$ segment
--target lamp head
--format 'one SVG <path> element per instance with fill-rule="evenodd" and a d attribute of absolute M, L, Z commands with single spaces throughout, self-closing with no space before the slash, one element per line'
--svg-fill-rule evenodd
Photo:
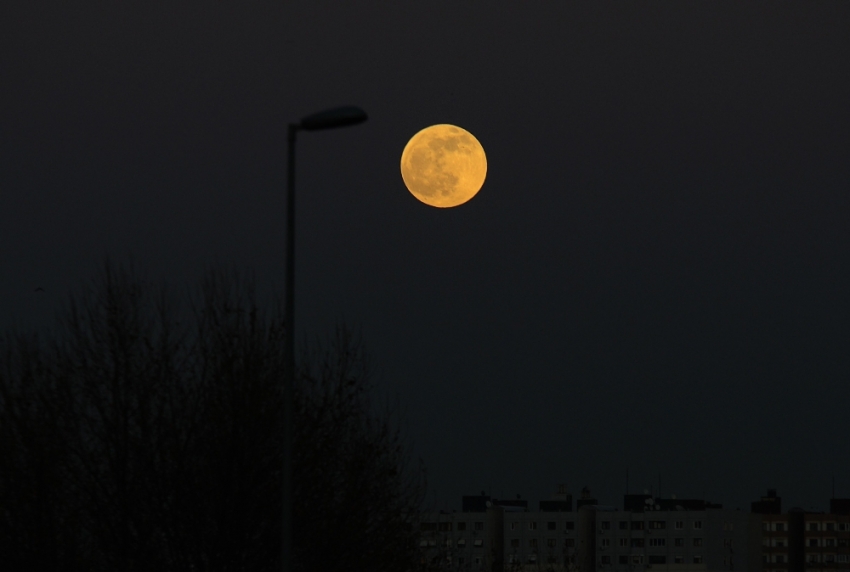
<path fill-rule="evenodd" d="M 354 106 L 345 106 L 320 112 L 303 118 L 298 126 L 301 129 L 309 131 L 328 129 L 359 124 L 367 120 L 368 116 L 361 108 Z"/>

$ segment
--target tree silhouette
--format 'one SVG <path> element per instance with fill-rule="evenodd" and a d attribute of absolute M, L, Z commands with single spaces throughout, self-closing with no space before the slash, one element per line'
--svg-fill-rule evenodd
<path fill-rule="evenodd" d="M 0 340 L 0 546 L 7 570 L 177 570 L 196 571 L 279 570 L 280 534 L 283 340 L 286 335 L 279 306 L 265 312 L 257 303 L 251 281 L 235 273 L 210 272 L 187 304 L 125 269 L 107 262 L 100 276 L 80 295 L 69 298 L 56 331 L 47 341 L 31 334 L 9 333 Z M 424 468 L 411 463 L 395 408 L 373 404 L 369 362 L 358 337 L 340 326 L 329 338 L 311 343 L 302 358 L 294 390 L 294 561 L 298 570 L 411 570 L 416 568 L 418 531 L 413 529 L 425 495 Z"/>

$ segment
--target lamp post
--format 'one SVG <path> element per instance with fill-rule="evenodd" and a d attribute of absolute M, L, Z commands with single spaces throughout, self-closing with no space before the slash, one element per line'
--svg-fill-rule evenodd
<path fill-rule="evenodd" d="M 296 134 L 299 130 L 312 131 L 355 125 L 366 121 L 368 115 L 361 109 L 352 105 L 328 110 L 305 117 L 298 123 L 291 123 L 288 127 L 287 211 L 285 309 L 285 351 L 284 408 L 282 496 L 282 572 L 293 572 L 292 561 L 292 515 L 293 497 L 292 474 L 293 418 L 293 389 L 295 378 L 294 337 L 294 282 L 295 202 L 295 152 Z"/>

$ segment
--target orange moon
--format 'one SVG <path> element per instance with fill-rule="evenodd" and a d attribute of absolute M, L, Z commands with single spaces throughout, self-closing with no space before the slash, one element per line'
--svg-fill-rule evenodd
<path fill-rule="evenodd" d="M 437 124 L 421 130 L 412 137 L 404 148 L 401 159 L 401 174 L 406 187 L 415 198 L 428 205 L 440 208 L 454 207 L 465 203 L 475 196 L 481 188 L 486 177 L 487 165 L 486 157 L 483 147 L 471 133 L 459 127 L 448 124 Z"/>

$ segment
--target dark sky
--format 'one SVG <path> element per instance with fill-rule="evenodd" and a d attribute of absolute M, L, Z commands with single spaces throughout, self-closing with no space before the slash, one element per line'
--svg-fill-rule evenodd
<path fill-rule="evenodd" d="M 0 326 L 43 327 L 65 294 L 91 277 L 107 253 L 181 287 L 214 263 L 250 268 L 267 288 L 283 284 L 285 136 L 287 122 L 329 107 L 355 103 L 369 112 L 367 124 L 341 130 L 300 134 L 298 145 L 297 312 L 301 334 L 327 331 L 339 318 L 360 328 L 380 370 L 379 385 L 406 406 L 409 435 L 427 466 L 437 502 L 458 509 L 461 495 L 487 490 L 501 497 L 546 498 L 561 481 L 576 495 L 586 483 L 604 504 L 620 504 L 628 466 L 632 493 L 661 483 L 663 495 L 700 496 L 740 508 L 776 486 L 788 506 L 826 508 L 834 470 L 837 496 L 850 496 L 850 194 L 850 2 L 675 2 L 658 3 L 476 2 L 203 2 L 72 2 L 18 1 L 0 6 Z M 475 134 L 488 154 L 488 178 L 477 198 L 454 210 L 428 208 L 407 193 L 398 170 L 401 151 L 414 132 L 434 123 L 455 123 Z"/>

